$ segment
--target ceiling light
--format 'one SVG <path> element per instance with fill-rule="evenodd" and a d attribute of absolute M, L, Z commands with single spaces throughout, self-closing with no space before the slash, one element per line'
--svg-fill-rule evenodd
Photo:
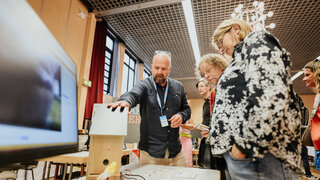
<path fill-rule="evenodd" d="M 300 71 L 298 72 L 293 76 L 291 77 L 291 81 L 293 81 L 298 78 L 298 77 L 304 73 L 304 71 Z"/>
<path fill-rule="evenodd" d="M 183 3 L 182 4 L 184 13 L 187 24 L 187 26 L 191 43 L 193 50 L 194 56 L 197 67 L 200 61 L 201 56 L 200 55 L 199 47 L 197 37 L 194 20 L 193 12 L 191 2 L 190 0 L 185 0 L 181 2 Z"/>

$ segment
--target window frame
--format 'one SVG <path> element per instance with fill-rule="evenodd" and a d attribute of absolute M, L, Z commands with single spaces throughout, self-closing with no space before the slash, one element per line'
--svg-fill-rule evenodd
<path fill-rule="evenodd" d="M 136 81 L 136 77 L 137 63 L 138 60 L 137 59 L 130 51 L 126 49 L 126 51 L 125 49 L 124 59 L 126 55 L 128 56 L 128 63 L 125 62 L 125 59 L 124 60 L 123 66 L 125 66 L 127 67 L 127 71 L 126 76 L 127 74 L 127 80 L 126 84 L 125 91 L 123 91 L 124 87 L 123 76 L 122 78 L 122 85 L 121 92 L 122 94 L 129 91 L 129 82 L 130 74 L 130 70 L 133 71 L 133 77 L 131 77 L 132 83 L 132 87 L 130 87 L 131 88 L 135 85 Z M 123 74 L 124 76 L 124 69 L 126 68 L 123 68 Z M 133 62 L 133 69 L 131 62 Z"/>
<path fill-rule="evenodd" d="M 110 95 L 111 91 L 111 81 L 113 61 L 113 57 L 115 46 L 115 44 L 116 38 L 108 31 L 106 38 L 106 42 L 105 47 L 106 45 L 106 50 L 104 50 L 110 54 L 110 59 L 108 58 L 106 54 L 105 53 L 104 66 L 104 72 L 103 89 L 103 94 Z M 107 43 L 108 37 L 112 40 L 113 44 L 112 50 L 107 47 Z M 106 59 L 110 60 L 110 64 L 108 64 L 106 63 Z M 106 68 L 106 65 L 109 66 L 109 72 Z M 109 80 L 107 81 L 109 82 L 105 82 L 105 79 Z M 106 73 L 108 73 L 108 77 L 107 78 Z M 107 86 L 107 89 L 105 89 L 105 86 Z"/>

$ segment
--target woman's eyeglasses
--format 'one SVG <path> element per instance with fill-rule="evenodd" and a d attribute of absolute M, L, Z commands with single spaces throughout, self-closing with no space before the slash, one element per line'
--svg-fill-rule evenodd
<path fill-rule="evenodd" d="M 225 34 L 229 32 L 231 29 L 232 28 L 229 29 L 220 36 L 216 41 L 216 45 L 218 48 L 218 49 L 222 48 L 223 44 L 223 39 Z"/>
<path fill-rule="evenodd" d="M 224 34 L 221 36 L 220 36 L 216 42 L 217 47 L 220 49 L 223 45 L 223 38 Z"/>

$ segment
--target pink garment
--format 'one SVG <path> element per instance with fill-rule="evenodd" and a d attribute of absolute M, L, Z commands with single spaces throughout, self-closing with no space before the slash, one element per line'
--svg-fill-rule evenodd
<path fill-rule="evenodd" d="M 311 138 L 313 142 L 313 144 L 316 150 L 319 151 L 320 149 L 320 94 L 318 93 L 315 98 L 312 114 L 311 127 Z"/>
<path fill-rule="evenodd" d="M 180 136 L 180 139 L 184 153 L 187 161 L 188 167 L 193 167 L 192 154 L 192 141 L 190 137 L 188 137 Z M 180 126 L 180 131 L 178 132 L 186 134 L 190 134 L 190 131 L 188 129 L 182 128 Z"/>

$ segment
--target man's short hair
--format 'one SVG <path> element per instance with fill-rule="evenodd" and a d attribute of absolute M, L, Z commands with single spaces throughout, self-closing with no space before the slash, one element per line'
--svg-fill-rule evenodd
<path fill-rule="evenodd" d="M 168 51 L 156 50 L 154 53 L 154 57 L 153 58 L 157 55 L 167 55 L 169 58 L 170 67 L 172 63 L 171 62 L 171 53 Z"/>

